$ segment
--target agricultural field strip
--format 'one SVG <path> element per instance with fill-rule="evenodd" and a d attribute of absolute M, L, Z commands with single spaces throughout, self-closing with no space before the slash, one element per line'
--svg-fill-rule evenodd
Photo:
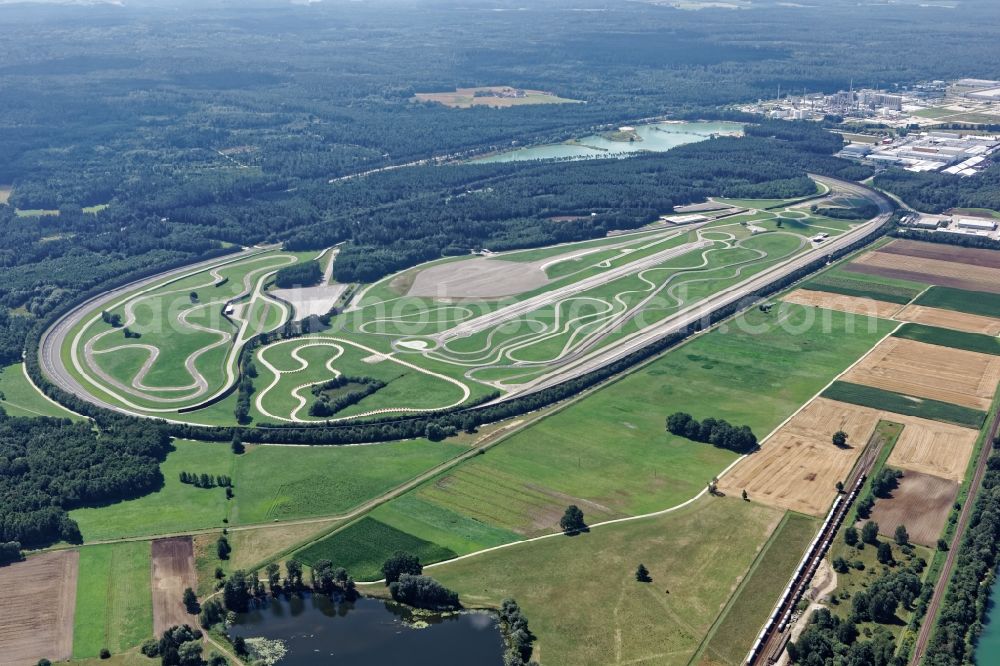
<path fill-rule="evenodd" d="M 606 311 L 584 315 L 570 320 L 560 329 L 559 324 L 560 306 L 573 299 L 567 299 L 556 305 L 556 320 L 552 327 L 536 333 L 530 333 L 510 341 L 491 352 L 496 358 L 486 363 L 495 363 L 505 357 L 521 366 L 544 365 L 553 360 L 560 360 L 569 354 L 577 336 L 583 334 L 574 354 L 586 351 L 586 345 L 592 348 L 640 313 L 650 302 L 664 291 L 681 307 L 684 303 L 674 292 L 679 289 L 698 282 L 715 281 L 718 277 L 688 280 L 673 285 L 675 278 L 683 278 L 702 272 L 710 273 L 728 268 L 737 268 L 732 277 L 739 277 L 746 266 L 756 264 L 769 256 L 762 250 L 751 250 L 758 253 L 757 257 L 732 263 L 709 267 L 708 254 L 732 247 L 727 244 L 724 248 L 709 248 L 701 253 L 702 262 L 699 266 L 677 269 L 665 267 L 655 267 L 642 270 L 636 277 L 649 287 L 645 290 L 625 290 L 614 295 L 612 299 L 621 309 L 616 311 L 615 306 L 602 299 L 587 298 L 607 307 Z M 520 349 L 569 333 L 573 324 L 592 318 L 587 326 L 594 326 L 593 330 L 584 332 L 582 327 L 576 329 L 555 358 L 533 362 L 515 358 L 512 354 Z M 674 271 L 660 285 L 644 276 L 648 273 L 661 270 Z M 642 300 L 631 306 L 623 299 L 625 295 L 647 293 Z M 482 360 L 475 370 L 467 372 L 466 376 L 471 378 L 474 372 L 500 366 L 482 365 Z M 434 358 L 452 363 L 457 362 L 438 354 L 433 354 Z M 794 252 L 801 250 L 804 245 L 803 241 Z"/>
<path fill-rule="evenodd" d="M 112 329 L 87 340 L 83 348 L 87 365 L 106 385 L 96 381 L 81 363 L 78 352 L 81 340 L 89 327 L 101 319 L 100 313 L 94 314 L 74 337 L 71 348 L 71 356 L 74 368 L 84 379 L 129 407 L 148 412 L 162 412 L 175 411 L 176 407 L 160 408 L 141 407 L 109 389 L 108 385 L 151 402 L 166 403 L 189 402 L 203 396 L 208 390 L 209 384 L 195 366 L 198 357 L 214 348 L 232 341 L 233 345 L 226 359 L 226 387 L 236 380 L 235 361 L 241 347 L 248 337 L 247 332 L 251 324 L 249 318 L 240 319 L 240 327 L 236 334 L 197 325 L 187 321 L 186 317 L 194 310 L 202 307 L 221 306 L 228 302 L 248 297 L 252 304 L 259 298 L 274 304 L 283 312 L 282 321 L 288 316 L 287 306 L 264 295 L 262 291 L 264 283 L 279 267 L 297 262 L 295 257 L 286 256 L 280 264 L 262 267 L 249 272 L 243 278 L 244 291 L 236 296 L 219 301 L 211 301 L 180 312 L 176 321 L 183 327 L 220 336 L 217 340 L 189 355 L 184 362 L 185 368 L 195 381 L 191 386 L 158 388 L 154 390 L 182 391 L 194 389 L 193 393 L 180 398 L 168 398 L 140 393 L 142 389 L 150 390 L 140 383 L 160 353 L 157 347 L 141 344 L 123 345 L 100 351 L 94 349 L 95 341 L 118 330 Z M 133 380 L 133 387 L 127 387 L 99 368 L 94 359 L 94 354 L 117 351 L 130 347 L 143 349 L 151 353 L 140 372 Z M 127 327 L 135 322 L 134 310 L 137 303 L 153 291 L 152 298 L 189 291 L 191 287 L 163 292 L 157 290 L 166 285 L 158 284 L 127 296 L 110 307 L 125 307 L 126 321 L 122 324 Z M 224 265 L 218 265 L 208 270 L 213 280 L 194 288 L 211 287 L 223 279 L 219 272 Z M 272 257 L 254 257 L 247 261 L 267 260 Z M 243 260 L 225 264 L 225 266 L 239 265 Z M 187 276 L 181 276 L 170 281 L 175 282 Z M 256 276 L 256 284 L 251 284 Z"/>
<path fill-rule="evenodd" d="M 776 266 L 766 273 L 720 291 L 674 316 L 626 336 L 614 345 L 570 359 L 561 359 L 560 366 L 548 373 L 519 387 L 515 393 L 519 395 L 535 392 L 613 362 L 625 356 L 674 330 L 679 330 L 700 320 L 710 311 L 739 300 L 743 296 L 772 282 L 775 276 L 789 273 L 815 259 L 813 252 L 795 256 Z M 843 190 L 867 197 L 879 206 L 880 214 L 874 218 L 827 242 L 823 247 L 824 251 L 834 251 L 843 245 L 848 245 L 856 241 L 857 237 L 872 233 L 888 220 L 892 212 L 891 202 L 882 195 L 857 184 L 819 176 L 811 175 L 814 180 L 830 183 Z"/>
<path fill-rule="evenodd" d="M 302 423 L 314 421 L 299 418 L 297 414 L 306 406 L 307 400 L 299 394 L 301 390 L 324 382 L 322 380 L 306 383 L 293 388 L 291 392 L 296 398 L 299 404 L 287 418 L 273 414 L 264 408 L 263 403 L 265 396 L 279 384 L 284 376 L 308 369 L 309 363 L 298 354 L 303 348 L 318 346 L 327 346 L 337 349 L 336 354 L 326 362 L 326 369 L 330 371 L 333 378 L 342 374 L 331 365 L 344 353 L 343 345 L 348 345 L 416 371 L 448 382 L 460 388 L 462 392 L 462 398 L 452 404 L 431 408 L 396 407 L 380 409 L 345 417 L 323 419 L 323 421 L 335 422 L 387 413 L 402 412 L 410 413 L 435 411 L 460 405 L 470 397 L 471 391 L 467 385 L 457 379 L 431 371 L 398 358 L 392 354 L 385 354 L 357 342 L 341 338 L 309 336 L 277 342 L 262 349 L 257 357 L 266 368 L 273 373 L 274 377 L 269 385 L 257 394 L 256 407 L 262 414 L 280 421 Z M 291 352 L 292 358 L 300 363 L 300 367 L 293 370 L 280 370 L 265 358 L 265 352 L 280 345 L 297 343 L 298 346 Z"/>

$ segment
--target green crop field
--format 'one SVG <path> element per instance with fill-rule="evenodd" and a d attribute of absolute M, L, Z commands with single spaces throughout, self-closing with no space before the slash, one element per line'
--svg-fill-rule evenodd
<path fill-rule="evenodd" d="M 150 542 L 129 542 L 80 548 L 80 555 L 73 642 L 73 658 L 96 657 L 102 648 L 107 648 L 113 653 L 121 652 L 137 645 L 153 634 L 153 625 L 150 574 Z"/>
<path fill-rule="evenodd" d="M 773 534 L 717 623 L 708 639 L 702 657 L 713 665 L 741 666 L 749 649 L 791 577 L 805 550 L 819 528 L 819 521 L 809 516 L 788 512 L 778 528 Z"/>
<path fill-rule="evenodd" d="M 891 303 L 906 304 L 919 294 L 925 286 L 918 283 L 895 279 L 863 275 L 851 272 L 842 267 L 837 267 L 806 281 L 801 286 L 806 289 L 840 294 L 850 296 L 870 298 Z"/>
<path fill-rule="evenodd" d="M 786 304 L 768 313 L 753 311 L 670 352 L 654 362 L 531 426 L 495 447 L 375 510 L 373 516 L 401 530 L 463 554 L 504 542 L 557 531 L 559 518 L 568 503 L 579 504 L 589 522 L 654 512 L 680 503 L 702 491 L 706 482 L 737 458 L 732 452 L 670 435 L 663 426 L 667 414 L 685 410 L 699 418 L 711 416 L 750 426 L 762 438 L 892 329 L 892 322 L 865 319 L 870 325 L 847 326 L 847 314 Z M 370 569 L 389 554 L 375 551 L 364 567 Z"/>
<path fill-rule="evenodd" d="M 51 402 L 38 392 L 25 376 L 22 362 L 0 368 L 0 393 L 3 397 L 0 401 L 0 406 L 6 411 L 9 416 L 22 416 L 26 417 L 49 416 L 82 421 L 81 417 Z"/>
<path fill-rule="evenodd" d="M 224 526 L 226 517 L 232 526 L 339 514 L 402 483 L 467 450 L 466 444 L 453 440 L 435 443 L 419 440 L 362 446 L 282 447 L 248 446 L 245 454 L 235 457 L 227 444 L 175 440 L 173 450 L 161 465 L 165 485 L 160 490 L 138 499 L 123 501 L 100 507 L 76 509 L 70 512 L 87 541 L 166 534 Z M 235 498 L 226 501 L 224 488 L 198 488 L 178 481 L 181 471 L 229 476 L 233 479 Z"/>
<path fill-rule="evenodd" d="M 965 313 L 990 317 L 1000 317 L 1000 294 L 972 291 L 940 286 L 932 286 L 914 302 L 918 305 L 946 309 Z"/>
<path fill-rule="evenodd" d="M 181 471 L 233 476 L 233 457 L 228 444 L 175 440 L 174 449 L 160 466 L 165 482 L 161 489 L 138 499 L 122 501 L 101 507 L 74 509 L 69 515 L 78 523 L 86 541 L 171 533 L 220 526 L 228 515 L 229 508 L 223 488 L 199 488 L 180 482 L 179 475 Z"/>
<path fill-rule="evenodd" d="M 447 549 L 391 527 L 368 516 L 332 536 L 310 545 L 295 554 L 301 561 L 310 566 L 323 559 L 331 560 L 335 567 L 343 567 L 358 580 L 369 581 L 381 578 L 381 565 L 393 552 L 402 551 L 418 556 L 422 562 L 432 562 L 453 557 L 455 553 Z"/>
<path fill-rule="evenodd" d="M 986 415 L 983 411 L 923 398 L 919 398 L 876 388 L 842 381 L 836 381 L 822 393 L 822 397 L 849 403 L 927 419 L 936 420 L 961 426 L 977 429 L 981 427 Z"/>
<path fill-rule="evenodd" d="M 898 337 L 941 346 L 994 355 L 1000 355 L 1000 339 L 990 335 L 971 333 L 918 324 L 909 323 L 903 325 L 893 333 L 894 337 Z"/>
<path fill-rule="evenodd" d="M 423 439 L 365 446 L 295 447 L 251 446 L 246 453 L 237 457 L 235 478 L 237 507 L 232 521 L 241 524 L 319 516 L 341 513 L 368 499 L 375 497 L 441 463 L 467 450 L 466 446 L 448 441 L 435 443 Z"/>
<path fill-rule="evenodd" d="M 549 666 L 574 666 L 578 664 L 652 663 L 668 666 L 686 666 L 782 515 L 778 510 L 732 498 L 706 498 L 671 514 L 598 528 L 589 533 L 571 537 L 561 536 L 516 546 L 433 567 L 425 572 L 457 592 L 465 606 L 498 605 L 504 597 L 514 597 L 523 609 L 537 638 L 534 658 Z M 651 571 L 652 583 L 636 582 L 634 572 L 641 562 Z"/>

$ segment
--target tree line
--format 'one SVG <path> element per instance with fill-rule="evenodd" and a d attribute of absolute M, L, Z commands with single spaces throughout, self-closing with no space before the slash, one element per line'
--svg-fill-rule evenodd
<path fill-rule="evenodd" d="M 713 444 L 711 445 L 741 453 L 749 453 L 757 448 L 757 439 L 748 425 L 735 426 L 722 419 L 706 418 L 699 422 L 686 412 L 676 412 L 668 417 L 666 421 L 666 428 L 671 433 L 695 441 Z"/>
<path fill-rule="evenodd" d="M 169 436 L 154 424 L 124 419 L 95 430 L 94 424 L 53 418 L 19 418 L 0 416 L 0 542 L 18 541 L 25 548 L 44 547 L 60 540 L 76 543 L 82 541 L 79 527 L 66 513 L 71 509 L 140 497 L 162 486 L 164 480 L 158 466 L 170 449 Z"/>

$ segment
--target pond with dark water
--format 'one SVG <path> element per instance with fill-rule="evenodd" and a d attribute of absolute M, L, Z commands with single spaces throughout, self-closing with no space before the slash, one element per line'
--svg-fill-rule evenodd
<path fill-rule="evenodd" d="M 503 643 L 495 614 L 476 612 L 415 617 L 410 609 L 390 602 L 361 598 L 353 602 L 335 601 L 325 596 L 306 595 L 300 598 L 272 600 L 264 606 L 239 616 L 236 624 L 230 628 L 230 635 L 247 638 L 260 637 L 283 642 L 287 652 L 276 664 L 280 666 L 312 666 L 325 664 L 379 666 L 467 666 L 471 664 L 486 666 L 502 666 Z M 426 623 L 424 628 L 415 628 L 414 621 Z"/>

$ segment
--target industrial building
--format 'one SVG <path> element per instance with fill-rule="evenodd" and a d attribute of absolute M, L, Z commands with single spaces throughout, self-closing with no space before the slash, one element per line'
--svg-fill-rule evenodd
<path fill-rule="evenodd" d="M 965 176 L 973 175 L 990 163 L 989 157 L 1000 149 L 1000 140 L 993 136 L 967 135 L 945 132 L 926 132 L 910 135 L 860 157 L 876 164 L 899 166 L 915 172 L 926 171 L 944 171 L 951 174 Z M 841 156 L 858 159 L 856 155 L 863 153 L 863 149 L 847 150 L 850 146 L 841 151 Z"/>

